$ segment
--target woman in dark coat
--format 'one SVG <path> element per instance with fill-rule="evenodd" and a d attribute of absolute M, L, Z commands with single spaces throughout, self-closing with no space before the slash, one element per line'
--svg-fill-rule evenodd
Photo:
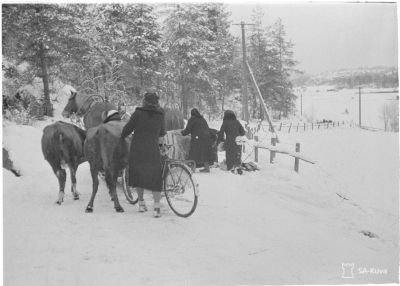
<path fill-rule="evenodd" d="M 154 217 L 160 217 L 160 203 L 162 184 L 162 170 L 161 157 L 159 147 L 159 139 L 166 134 L 164 124 L 164 114 L 158 103 L 158 96 L 154 93 L 145 93 L 142 107 L 138 107 L 130 118 L 129 122 L 124 126 L 121 137 L 124 138 L 131 134 L 134 130 L 129 157 L 129 178 L 128 182 L 129 186 L 136 188 L 139 199 L 139 212 L 147 211 L 143 196 L 144 188 L 153 191 L 154 205 Z"/>
<path fill-rule="evenodd" d="M 211 139 L 208 125 L 206 121 L 196 108 L 191 109 L 191 116 L 189 120 L 185 129 L 180 132 L 184 136 L 191 134 L 191 140 L 189 154 L 189 160 L 193 160 L 197 163 L 195 165 L 204 164 L 204 169 L 200 170 L 200 172 L 210 172 L 209 168 L 209 164 L 212 160 Z"/>
<path fill-rule="evenodd" d="M 225 141 L 226 161 L 228 171 L 233 168 L 241 165 L 241 146 L 237 145 L 235 141 L 236 137 L 245 135 L 245 131 L 243 127 L 240 122 L 236 118 L 236 116 L 234 112 L 230 110 L 226 110 L 224 113 L 223 122 L 218 135 L 218 143 Z M 224 138 L 226 134 L 226 139 Z"/>

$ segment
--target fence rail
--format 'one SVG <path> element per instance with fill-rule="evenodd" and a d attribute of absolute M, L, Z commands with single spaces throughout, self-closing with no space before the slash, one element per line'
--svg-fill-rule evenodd
<path fill-rule="evenodd" d="M 302 123 L 298 122 L 294 123 L 293 122 L 287 123 L 277 123 L 273 124 L 274 130 L 277 132 L 285 132 L 289 133 L 294 132 L 301 132 L 317 130 L 322 130 L 331 128 L 344 127 L 357 127 L 357 125 L 353 123 L 350 123 L 342 121 L 330 121 L 328 122 Z M 247 136 L 249 139 L 253 139 L 254 135 L 260 131 L 266 131 L 271 132 L 269 125 L 261 123 L 253 126 L 249 125 L 246 126 Z"/>
<path fill-rule="evenodd" d="M 312 159 L 300 153 L 300 143 L 296 143 L 295 146 L 295 151 L 290 150 L 282 146 L 277 146 L 276 143 L 276 138 L 271 138 L 271 144 L 261 143 L 263 142 L 258 142 L 258 138 L 259 137 L 255 136 L 254 141 L 255 141 L 253 146 L 254 148 L 254 158 L 255 162 L 258 162 L 259 149 L 263 149 L 271 151 L 270 152 L 270 163 L 273 164 L 276 154 L 277 153 L 285 154 L 294 157 L 294 170 L 299 173 L 299 166 L 300 160 L 304 161 L 311 164 L 316 164 L 315 160 Z"/>
<path fill-rule="evenodd" d="M 286 123 L 277 123 L 273 124 L 274 130 L 282 133 L 283 132 L 291 133 L 292 132 L 302 132 L 318 130 L 325 130 L 331 128 L 353 128 L 355 127 L 370 131 L 380 131 L 391 132 L 391 131 L 376 127 L 371 126 L 361 125 L 352 122 L 338 121 L 331 121 L 329 122 L 325 122 L 303 123 L 298 122 L 292 123 L 294 122 Z M 260 131 L 266 131 L 270 132 L 269 125 L 265 124 L 255 124 L 246 126 L 247 136 L 249 139 L 253 139 L 254 135 Z M 397 130 L 392 132 L 398 132 Z"/>

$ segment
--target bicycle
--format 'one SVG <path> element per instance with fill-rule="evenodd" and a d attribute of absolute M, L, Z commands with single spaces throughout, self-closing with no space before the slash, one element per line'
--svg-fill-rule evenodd
<path fill-rule="evenodd" d="M 195 169 L 195 162 L 192 160 L 180 160 L 172 159 L 167 156 L 167 150 L 174 147 L 173 145 L 168 145 L 164 144 L 161 148 L 165 148 L 161 151 L 163 160 L 162 161 L 162 191 L 171 210 L 177 215 L 181 217 L 188 217 L 193 214 L 197 206 L 199 193 L 198 185 L 193 175 L 193 169 Z M 129 203 L 134 204 L 138 203 L 138 197 L 136 192 L 132 191 L 132 188 L 128 187 L 127 180 L 127 176 L 128 170 L 123 171 L 122 180 L 123 189 L 125 196 Z"/>

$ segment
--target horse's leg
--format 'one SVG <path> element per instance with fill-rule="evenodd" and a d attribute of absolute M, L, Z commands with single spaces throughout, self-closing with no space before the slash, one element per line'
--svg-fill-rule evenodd
<path fill-rule="evenodd" d="M 124 212 L 124 210 L 121 206 L 119 202 L 118 197 L 116 191 L 116 187 L 117 177 L 112 171 L 108 170 L 107 169 L 105 175 L 106 183 L 110 191 L 110 194 L 114 203 L 115 210 L 118 212 Z"/>
<path fill-rule="evenodd" d="M 98 188 L 99 183 L 98 176 L 98 171 L 95 167 L 90 164 L 90 169 L 93 183 L 92 186 L 92 194 L 90 200 L 86 209 L 86 212 L 93 212 L 93 205 L 94 201 Z"/>
<path fill-rule="evenodd" d="M 64 192 L 66 180 L 66 171 L 59 166 L 54 165 L 53 168 L 53 170 L 58 179 L 59 185 L 59 187 L 58 200 L 55 202 L 60 205 L 63 201 L 64 197 Z"/>
<path fill-rule="evenodd" d="M 69 166 L 71 179 L 71 191 L 73 194 L 74 200 L 78 200 L 79 198 L 79 193 L 77 191 L 76 186 L 77 182 L 76 179 L 76 175 L 77 167 L 79 167 L 75 164 L 71 166 Z"/>

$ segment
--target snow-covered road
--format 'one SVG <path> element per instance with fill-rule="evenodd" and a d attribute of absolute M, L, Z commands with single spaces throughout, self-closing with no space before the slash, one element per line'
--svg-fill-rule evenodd
<path fill-rule="evenodd" d="M 129 205 L 120 191 L 119 198 L 126 213 L 115 213 L 104 182 L 100 184 L 92 215 L 84 212 L 91 190 L 91 180 L 87 162 L 79 167 L 77 177 L 81 199 L 75 202 L 68 190 L 63 205 L 55 205 L 58 189 L 57 180 L 41 153 L 40 146 L 41 130 L 49 121 L 35 127 L 14 125 L 6 122 L 3 126 L 3 144 L 24 176 L 18 178 L 3 169 L 4 237 L 4 285 L 172 285 L 294 284 L 381 283 L 398 281 L 398 134 L 384 133 L 373 133 L 356 129 L 343 129 L 297 134 L 296 140 L 302 141 L 302 149 L 318 161 L 317 165 L 301 163 L 299 175 L 292 170 L 293 159 L 278 155 L 274 165 L 269 164 L 267 152 L 261 154 L 261 171 L 236 175 L 213 168 L 210 174 L 195 174 L 200 186 L 200 201 L 195 213 L 186 219 L 175 216 L 164 200 L 161 219 L 154 219 L 151 212 L 139 213 L 136 206 Z M 354 263 L 353 278 L 343 278 L 342 263 Z M 359 231 L 369 231 L 379 236 L 372 239 Z M 373 268 L 383 273 L 365 273 L 365 269 Z M 151 195 L 147 194 L 147 205 L 151 207 Z M 282 134 L 282 141 L 295 140 Z M 70 188 L 69 175 L 66 190 Z M 374 148 L 380 147 L 379 156 Z"/>

